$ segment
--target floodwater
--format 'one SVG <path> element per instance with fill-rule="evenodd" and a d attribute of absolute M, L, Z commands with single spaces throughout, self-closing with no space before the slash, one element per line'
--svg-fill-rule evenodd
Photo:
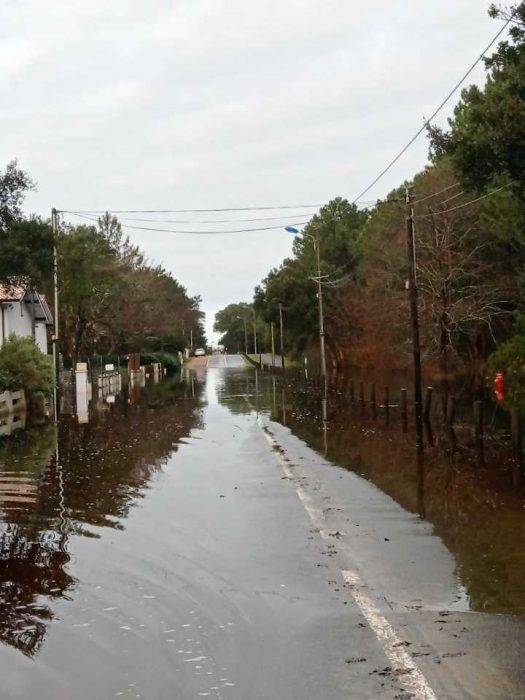
<path fill-rule="evenodd" d="M 427 427 L 424 464 L 418 467 L 415 455 L 413 432 L 404 433 L 400 424 L 391 414 L 387 417 L 378 402 L 376 413 L 335 396 L 328 399 L 327 420 L 322 421 L 322 396 L 306 391 L 300 381 L 281 383 L 266 374 L 258 376 L 259 406 L 334 464 L 352 471 L 373 483 L 407 510 L 430 522 L 456 560 L 458 577 L 467 592 L 470 610 L 500 613 L 525 614 L 525 494 L 522 486 L 515 486 L 512 458 L 508 445 L 486 441 L 483 467 L 477 464 L 477 450 L 468 427 L 460 424 L 455 431 L 438 429 L 429 437 Z"/>
<path fill-rule="evenodd" d="M 52 423 L 26 426 L 24 417 L 6 423 L 7 438 L 0 439 L 0 640 L 29 656 L 36 655 L 45 640 L 49 626 L 55 622 L 54 605 L 59 599 L 74 599 L 77 579 L 71 572 L 71 539 L 78 536 L 98 540 L 104 528 L 122 530 L 130 510 L 146 496 L 150 483 L 179 445 L 200 422 L 200 408 L 194 387 L 178 382 L 167 382 L 142 388 L 135 386 L 116 395 L 103 392 L 86 403 L 86 395 L 80 397 L 79 413 L 71 395 L 65 395 L 62 404 L 62 415 L 57 426 Z"/>
<path fill-rule="evenodd" d="M 387 423 L 378 401 L 377 416 L 335 396 L 327 400 L 327 421 L 322 421 L 322 401 L 320 395 L 306 390 L 301 381 L 273 377 L 268 372 L 254 371 L 243 376 L 229 375 L 221 397 L 231 411 L 247 411 L 245 396 L 250 396 L 254 406 L 285 426 L 335 465 L 352 471 L 373 483 L 407 510 L 429 521 L 456 559 L 458 580 L 465 589 L 470 610 L 525 615 L 525 491 L 513 484 L 512 461 L 509 451 L 498 444 L 485 446 L 485 466 L 478 468 L 476 446 L 463 434 L 470 432 L 460 425 L 451 441 L 450 432 L 438 431 L 432 436 L 433 446 L 426 445 L 423 467 L 417 465 L 412 430 L 405 434 L 391 415 Z"/>
<path fill-rule="evenodd" d="M 168 463 L 176 469 L 178 451 L 183 444 L 191 451 L 205 429 L 205 406 L 216 403 L 235 415 L 260 412 L 284 425 L 338 467 L 344 467 L 369 480 L 406 509 L 429 521 L 457 561 L 457 578 L 466 591 L 470 610 L 525 614 L 525 502 L 522 492 L 513 487 L 509 471 L 491 460 L 480 470 L 466 451 L 455 451 L 437 439 L 427 451 L 424 470 L 415 466 L 413 436 L 378 416 L 365 415 L 334 396 L 328 400 L 327 421 L 323 421 L 319 396 L 304 391 L 302 385 L 251 369 L 232 369 L 218 373 L 186 373 L 184 377 L 140 386 L 110 386 L 98 391 L 94 385 L 75 399 L 72 389 L 63 396 L 60 423 L 26 423 L 23 417 L 3 426 L 4 436 L 0 438 L 0 659 L 8 667 L 13 654 L 35 660 L 52 634 L 61 640 L 61 653 L 68 662 L 68 642 L 77 628 L 84 630 L 99 654 L 114 652 L 107 634 L 97 636 L 97 624 L 111 624 L 118 651 L 133 664 L 134 645 L 120 638 L 149 624 L 152 615 L 161 627 L 164 621 L 161 611 L 145 612 L 141 606 L 153 603 L 170 571 L 153 545 L 159 527 L 174 537 L 187 538 L 192 529 L 191 518 L 199 519 L 198 509 L 188 513 L 185 532 L 170 529 L 170 506 L 160 499 L 163 470 Z M 147 523 L 139 516 L 131 518 L 150 498 L 159 503 L 157 516 Z M 131 694 L 133 686 L 116 687 L 115 695 Z M 59 630 L 66 609 L 71 629 Z M 96 564 L 114 557 L 104 568 Z M 186 561 L 189 572 L 195 563 Z"/>

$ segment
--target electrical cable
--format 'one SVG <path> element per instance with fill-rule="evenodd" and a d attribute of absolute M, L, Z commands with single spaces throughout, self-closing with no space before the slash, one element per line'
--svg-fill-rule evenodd
<path fill-rule="evenodd" d="M 261 227 L 240 229 L 215 231 L 211 230 L 202 231 L 196 231 L 172 229 L 147 227 L 126 224 L 122 224 L 124 228 L 129 229 L 156 232 L 160 232 L 190 235 L 218 235 L 239 233 L 256 232 L 283 229 L 281 225 L 277 226 Z M 77 212 L 68 211 L 63 213 L 68 213 L 96 223 L 98 218 Z M 304 226 L 308 222 L 302 222 L 295 224 L 298 226 Z"/>
<path fill-rule="evenodd" d="M 323 204 L 300 204 L 296 205 L 261 206 L 234 208 L 188 209 L 128 210 L 61 210 L 61 213 L 77 213 L 89 215 L 98 214 L 103 214 L 107 212 L 114 214 L 142 214 L 187 213 L 213 213 L 230 212 L 257 211 L 276 210 L 305 209 L 320 208 Z"/>
<path fill-rule="evenodd" d="M 467 78 L 489 50 L 506 29 L 512 20 L 517 9 L 517 7 L 510 17 L 501 28 L 476 60 L 465 73 L 435 110 L 429 118 L 425 120 L 422 126 L 410 140 L 379 174 L 353 201 L 354 204 L 364 196 L 393 166 L 417 139 L 430 124 L 435 117 L 443 108 Z"/>
<path fill-rule="evenodd" d="M 443 215 L 463 208 L 471 205 L 487 198 L 511 186 L 516 183 L 516 181 L 512 181 L 504 185 L 487 193 L 465 203 L 443 210 L 434 212 L 434 215 Z M 428 216 L 423 218 L 429 218 Z"/>
<path fill-rule="evenodd" d="M 414 201 L 413 204 L 415 205 L 425 201 L 431 198 L 439 195 L 459 185 L 460 183 L 461 182 L 457 182 L 435 193 L 430 194 L 420 199 Z"/>
<path fill-rule="evenodd" d="M 162 224 L 169 224 L 174 223 L 178 224 L 182 223 L 187 224 L 206 224 L 227 223 L 231 224 L 240 223 L 251 223 L 261 221 L 283 221 L 283 216 L 279 216 L 277 217 L 262 217 L 252 218 L 230 219 L 199 219 L 195 220 L 187 219 L 163 219 L 145 218 L 123 217 L 118 220 L 122 222 L 128 221 L 135 222 L 146 222 Z M 286 217 L 285 222 L 287 223 L 291 219 L 302 218 L 310 216 L 312 214 L 305 212 L 297 214 L 292 214 Z"/>

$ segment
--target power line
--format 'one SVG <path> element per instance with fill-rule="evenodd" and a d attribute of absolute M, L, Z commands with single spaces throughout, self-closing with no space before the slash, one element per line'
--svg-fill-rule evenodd
<path fill-rule="evenodd" d="M 476 198 L 468 202 L 445 210 L 438 213 L 445 214 L 460 209 L 475 203 L 487 198 L 515 184 L 515 180 L 508 183 L 479 197 Z"/>
<path fill-rule="evenodd" d="M 172 209 L 140 210 L 63 210 L 58 213 L 75 213 L 88 215 L 103 214 L 107 212 L 114 214 L 144 214 L 199 213 L 212 213 L 254 211 L 279 210 L 302 209 L 307 209 L 320 208 L 323 204 L 299 204 L 297 205 L 256 206 L 252 207 L 230 208 L 198 209 Z"/>
<path fill-rule="evenodd" d="M 463 208 L 471 205 L 487 198 L 511 186 L 516 183 L 516 181 L 512 181 L 502 186 L 476 198 L 465 203 L 444 210 L 433 212 L 437 215 L 439 214 L 441 215 L 449 213 Z M 423 218 L 429 218 L 428 216 Z"/>
<path fill-rule="evenodd" d="M 456 187 L 461 183 L 457 182 L 435 193 L 430 194 L 420 199 L 414 201 L 413 204 L 418 204 L 427 200 L 434 197 L 444 193 L 455 187 Z"/>
<path fill-rule="evenodd" d="M 291 219 L 302 218 L 312 216 L 307 212 L 303 212 L 298 214 L 291 214 L 286 216 L 284 220 L 283 215 L 276 217 L 262 217 L 252 218 L 230 219 L 165 219 L 145 218 L 123 217 L 118 220 L 123 222 L 127 221 L 138 222 L 146 222 L 162 224 L 180 223 L 189 224 L 206 224 L 227 223 L 231 224 L 240 223 L 251 223 L 261 221 L 283 221 L 287 222 Z"/>
<path fill-rule="evenodd" d="M 124 228 L 128 229 L 179 234 L 196 235 L 219 235 L 240 233 L 255 232 L 283 229 L 283 225 L 275 226 L 250 228 L 226 230 L 220 230 L 216 231 L 212 230 L 203 230 L 199 231 L 159 228 L 123 224 Z M 98 218 L 77 212 L 68 212 L 64 212 L 96 223 Z M 296 226 L 304 226 L 308 222 L 296 223 Z"/>
<path fill-rule="evenodd" d="M 393 166 L 417 139 L 430 124 L 431 122 L 447 103 L 485 55 L 509 25 L 513 18 L 516 11 L 516 9 L 501 28 L 480 55 L 456 84 L 427 120 L 425 120 L 422 126 L 410 140 L 379 174 L 353 201 L 354 204 L 364 196 Z"/>
<path fill-rule="evenodd" d="M 465 190 L 461 190 L 461 191 L 441 202 L 442 206 L 443 205 L 447 203 L 456 199 L 464 194 L 465 194 Z"/>

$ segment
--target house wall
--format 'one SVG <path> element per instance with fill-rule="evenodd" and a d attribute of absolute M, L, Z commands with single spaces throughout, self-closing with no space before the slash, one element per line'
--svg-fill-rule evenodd
<path fill-rule="evenodd" d="M 22 337 L 32 337 L 32 327 L 30 314 L 21 302 L 3 303 L 2 305 L 4 309 L 3 318 L 4 323 L 3 334 L 0 327 L 0 346 L 2 343 L 2 336 L 7 340 L 12 333 Z M 45 348 L 44 352 L 47 352 L 47 341 L 46 339 Z"/>
<path fill-rule="evenodd" d="M 44 322 L 37 322 L 35 328 L 35 340 L 37 345 L 41 352 L 47 355 L 48 351 L 47 329 Z"/>
<path fill-rule="evenodd" d="M 6 339 L 13 333 L 20 336 L 32 336 L 31 319 L 23 303 L 15 302 L 7 305 L 4 315 L 5 325 L 5 335 Z"/>

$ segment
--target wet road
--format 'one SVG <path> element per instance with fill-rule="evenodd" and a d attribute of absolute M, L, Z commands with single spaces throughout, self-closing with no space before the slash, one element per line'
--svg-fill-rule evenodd
<path fill-rule="evenodd" d="M 116 396 L 94 395 L 87 423 L 65 410 L 57 435 L 51 425 L 20 430 L 0 446 L 0 697 L 8 699 L 194 698 L 308 700 L 443 698 L 523 698 L 523 619 L 518 617 L 472 613 L 453 556 L 425 521 L 405 510 L 363 478 L 330 465 L 282 425 L 285 388 L 247 367 L 238 356 L 216 356 L 184 380 L 155 386 L 133 386 Z M 272 420 L 273 404 L 282 403 L 281 424 Z"/>

